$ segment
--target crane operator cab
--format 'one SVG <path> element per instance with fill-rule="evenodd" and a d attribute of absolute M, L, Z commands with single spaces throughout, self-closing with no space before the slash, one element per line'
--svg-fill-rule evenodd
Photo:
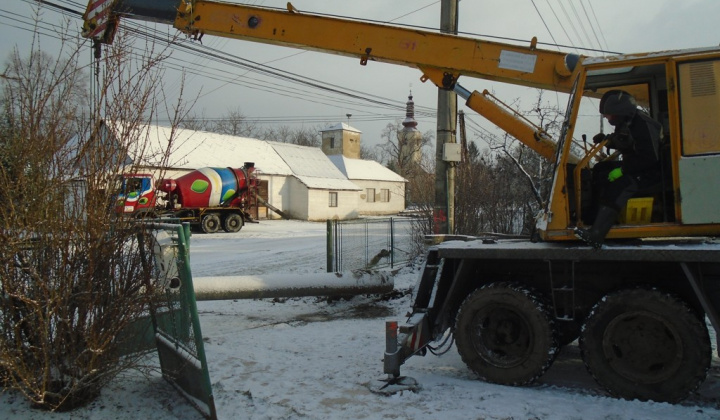
<path fill-rule="evenodd" d="M 562 173 L 556 180 L 546 213 L 552 215 L 545 235 L 561 239 L 561 217 L 566 216 L 567 227 L 583 228 L 597 222 L 598 210 L 608 205 L 607 188 L 633 165 L 644 165 L 637 162 L 639 154 L 654 156 L 655 166 L 645 162 L 645 168 L 624 175 L 642 181 L 628 196 L 621 200 L 607 238 L 624 238 L 693 235 L 701 231 L 707 234 L 720 226 L 720 190 L 715 186 L 720 175 L 720 58 L 716 49 L 675 55 L 671 52 L 651 55 L 624 56 L 616 61 L 610 58 L 586 58 L 571 93 L 558 151 L 556 170 Z M 645 133 L 653 139 L 648 143 L 622 144 L 622 134 L 633 115 L 642 116 Z M 581 157 L 576 163 L 564 157 L 570 155 Z M 572 138 L 571 144 L 565 144 L 565 138 Z M 553 225 L 559 229 L 553 235 Z M 563 209 L 558 203 L 567 203 Z"/>

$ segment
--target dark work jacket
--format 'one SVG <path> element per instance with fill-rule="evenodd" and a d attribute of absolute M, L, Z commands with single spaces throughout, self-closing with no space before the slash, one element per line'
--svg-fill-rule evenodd
<path fill-rule="evenodd" d="M 607 148 L 616 149 L 622 153 L 621 167 L 624 175 L 637 176 L 659 170 L 659 146 L 662 133 L 662 126 L 643 112 L 638 111 L 635 116 L 615 127 L 615 132 L 608 136 Z"/>

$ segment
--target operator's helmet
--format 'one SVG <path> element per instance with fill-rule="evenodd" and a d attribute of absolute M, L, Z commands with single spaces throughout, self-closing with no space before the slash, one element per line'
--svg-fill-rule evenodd
<path fill-rule="evenodd" d="M 628 93 L 622 90 L 610 90 L 603 95 L 600 102 L 599 109 L 600 113 L 604 115 L 610 115 L 631 118 L 637 113 L 637 103 L 634 97 Z"/>

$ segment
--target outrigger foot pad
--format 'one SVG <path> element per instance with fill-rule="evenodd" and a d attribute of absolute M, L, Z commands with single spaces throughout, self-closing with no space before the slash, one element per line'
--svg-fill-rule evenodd
<path fill-rule="evenodd" d="M 420 388 L 420 384 L 413 378 L 404 376 L 394 377 L 388 374 L 388 377 L 378 379 L 370 382 L 367 385 L 370 391 L 374 393 L 389 396 L 406 391 L 417 392 Z"/>

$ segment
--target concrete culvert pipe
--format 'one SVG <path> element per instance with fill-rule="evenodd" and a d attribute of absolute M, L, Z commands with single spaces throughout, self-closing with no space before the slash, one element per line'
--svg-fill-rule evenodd
<path fill-rule="evenodd" d="M 364 294 L 373 294 L 388 293 L 393 290 L 394 284 L 391 276 L 386 273 L 356 271 L 339 274 L 333 273 L 312 273 L 304 274 L 290 273 L 238 276 L 193 277 L 193 283 L 197 300 L 221 300 L 290 297 L 319 296 L 348 296 Z"/>

